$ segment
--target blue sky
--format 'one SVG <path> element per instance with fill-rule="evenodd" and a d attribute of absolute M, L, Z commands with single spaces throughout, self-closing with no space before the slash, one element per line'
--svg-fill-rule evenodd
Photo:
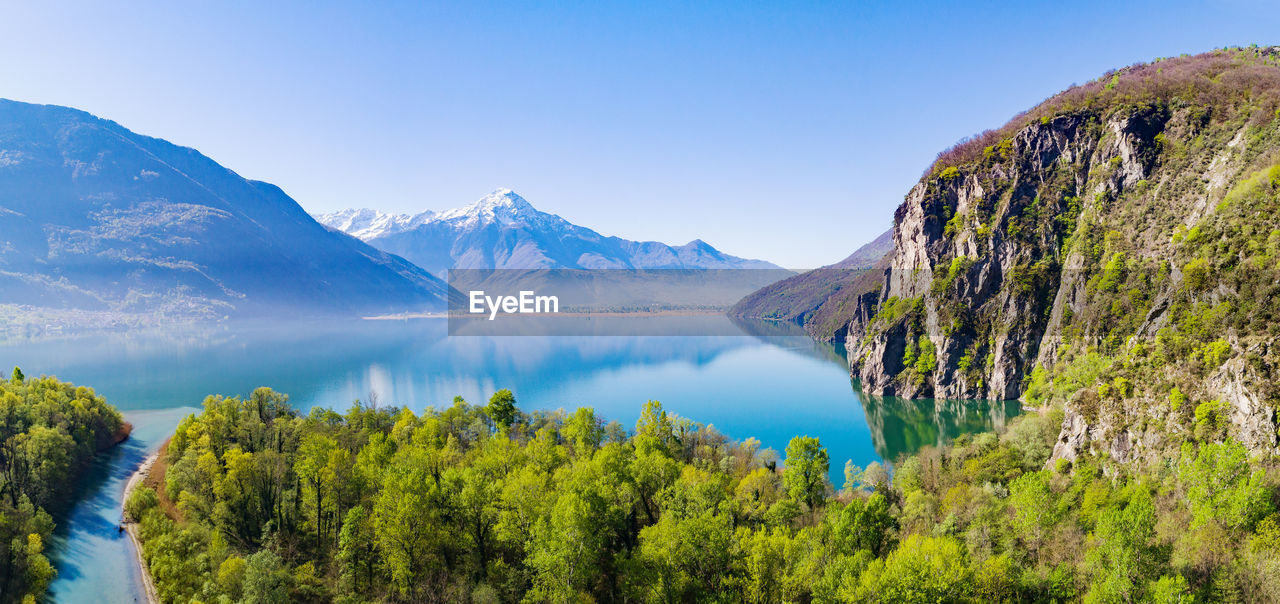
<path fill-rule="evenodd" d="M 710 2 L 380 3 L 198 2 L 194 3 L 12 2 L 0 7 L 0 97 L 73 106 L 203 152 L 241 175 L 277 183 L 311 212 L 354 206 L 406 212 L 460 206 L 500 187 L 511 187 L 539 207 L 606 234 L 678 243 L 701 237 L 729 253 L 772 260 L 789 267 L 810 267 L 838 260 L 889 226 L 893 210 L 937 152 L 967 135 L 999 124 L 1057 91 L 1132 62 L 1231 45 L 1280 43 L 1280 10 L 1262 0 L 1226 0 L 1210 2 L 922 2 Z"/>

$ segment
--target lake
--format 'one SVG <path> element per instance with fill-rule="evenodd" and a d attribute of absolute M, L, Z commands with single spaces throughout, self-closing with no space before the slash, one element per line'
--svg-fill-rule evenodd
<path fill-rule="evenodd" d="M 646 400 L 659 400 L 668 411 L 715 427 L 735 440 L 753 437 L 781 453 L 795 435 L 817 436 L 830 453 L 832 482 L 840 488 L 846 459 L 862 467 L 947 441 L 962 433 L 998 429 L 1020 409 L 1016 402 L 910 400 L 865 396 L 849 375 L 841 348 L 812 340 L 782 325 L 735 322 L 719 317 L 729 328 L 705 332 L 739 335 L 673 336 L 448 336 L 444 319 L 260 325 L 221 325 L 162 330 L 20 339 L 0 343 L 0 367 L 20 366 L 28 375 L 45 374 L 92 387 L 120 410 L 135 427 L 132 439 L 100 458 L 81 484 L 83 500 L 60 521 L 49 552 L 60 574 L 50 589 L 55 602 L 133 602 L 139 595 L 128 539 L 116 531 L 124 482 L 146 455 L 160 446 L 183 416 L 196 410 L 207 394 L 246 395 L 260 385 L 290 394 L 291 403 L 303 410 L 319 405 L 345 410 L 357 399 L 419 410 L 448 407 L 456 395 L 482 405 L 495 389 L 510 388 L 524 411 L 591 406 L 607 420 L 617 420 L 631 428 Z"/>

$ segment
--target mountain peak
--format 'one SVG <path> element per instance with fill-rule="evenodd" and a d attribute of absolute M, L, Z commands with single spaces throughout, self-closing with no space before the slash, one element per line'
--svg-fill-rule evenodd
<path fill-rule="evenodd" d="M 516 209 L 533 209 L 530 203 L 512 190 L 507 188 L 499 188 L 482 198 L 473 205 L 484 207 L 506 207 Z"/>
<path fill-rule="evenodd" d="M 501 188 L 494 191 L 477 201 L 469 205 L 442 213 L 438 215 L 440 220 L 447 220 L 463 219 L 467 221 L 475 220 L 485 222 L 494 222 L 511 223 L 529 219 L 541 214 L 528 201 L 510 189 Z"/>

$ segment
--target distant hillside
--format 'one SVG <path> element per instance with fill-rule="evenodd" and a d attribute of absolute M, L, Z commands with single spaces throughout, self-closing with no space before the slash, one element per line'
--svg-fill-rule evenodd
<path fill-rule="evenodd" d="M 890 228 L 870 242 L 866 243 L 849 256 L 831 266 L 835 268 L 856 269 L 868 269 L 873 267 L 893 249 L 893 230 Z"/>
<path fill-rule="evenodd" d="M 859 296 L 878 288 L 881 278 L 880 273 L 871 270 L 881 263 L 892 249 L 892 229 L 861 247 L 848 257 L 834 264 L 787 278 L 760 289 L 745 297 L 730 310 L 730 314 L 737 317 L 800 322 L 809 334 L 823 340 L 835 339 L 839 330 L 847 323 L 849 315 Z"/>
<path fill-rule="evenodd" d="M 243 178 L 192 149 L 134 133 L 113 122 L 73 109 L 0 100 L 0 304 L 151 314 L 174 317 L 209 318 L 286 310 L 292 314 L 340 314 L 442 308 L 444 284 L 408 262 L 320 225 L 277 186 Z"/>
<path fill-rule="evenodd" d="M 539 211 L 522 197 L 508 189 L 500 189 L 468 206 L 438 213 L 428 211 L 415 215 L 391 215 L 368 209 L 348 210 L 315 216 L 320 222 L 358 237 L 379 249 L 402 256 L 439 277 L 451 268 L 470 269 L 490 268 L 513 269 L 566 268 L 573 269 L 780 269 L 772 263 L 728 255 L 698 239 L 679 247 L 653 241 L 640 242 L 602 235 L 590 229 L 573 224 L 559 216 Z"/>

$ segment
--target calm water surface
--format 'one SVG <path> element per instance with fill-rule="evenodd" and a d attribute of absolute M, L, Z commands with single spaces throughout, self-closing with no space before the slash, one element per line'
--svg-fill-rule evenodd
<path fill-rule="evenodd" d="M 116 531 L 124 482 L 149 451 L 156 449 L 185 414 L 194 411 L 207 394 L 245 395 L 264 384 L 289 394 L 294 405 L 303 410 L 318 405 L 344 410 L 356 399 L 412 408 L 448 407 L 456 394 L 481 405 L 496 388 L 511 388 L 522 410 L 592 407 L 603 417 L 632 426 L 645 400 L 659 400 L 668 411 L 714 426 L 736 440 L 752 437 L 781 452 L 793 435 L 817 436 L 830 453 L 832 482 L 841 487 L 845 460 L 864 466 L 954 438 L 961 433 L 999 428 L 1018 411 L 1018 404 L 895 399 L 865 396 L 850 378 L 841 349 L 797 335 L 781 335 L 778 326 L 739 324 L 740 336 L 448 337 L 442 319 L 261 326 L 215 326 L 163 331 L 17 340 L 0 343 L 0 367 L 21 366 L 27 374 L 47 374 L 92 387 L 123 412 L 136 428 L 132 440 L 101 458 L 81 484 L 83 501 L 60 521 L 50 552 L 60 573 L 50 590 L 57 602 L 137 602 L 139 594 L 128 539 Z"/>

